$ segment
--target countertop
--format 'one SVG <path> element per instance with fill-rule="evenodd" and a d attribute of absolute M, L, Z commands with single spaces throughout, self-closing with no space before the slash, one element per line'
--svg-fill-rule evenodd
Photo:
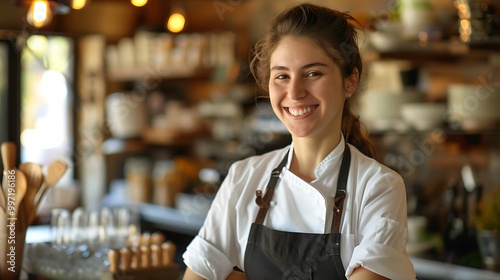
<path fill-rule="evenodd" d="M 486 270 L 477 269 L 431 260 L 429 260 L 417 257 L 411 257 L 411 260 L 415 268 L 419 280 L 496 280 L 500 280 L 500 273 Z M 50 230 L 48 225 L 42 225 L 40 226 L 33 226 L 29 227 L 26 237 L 27 244 L 28 243 L 49 242 Z M 191 227 L 188 231 L 192 230 Z"/>

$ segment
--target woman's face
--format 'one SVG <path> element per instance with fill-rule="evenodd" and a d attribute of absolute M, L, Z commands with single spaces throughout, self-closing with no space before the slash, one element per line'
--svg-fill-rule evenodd
<path fill-rule="evenodd" d="M 312 39 L 288 36 L 281 39 L 271 56 L 270 65 L 269 93 L 272 106 L 275 113 L 287 128 L 293 137 L 327 137 L 340 132 L 343 105 L 345 98 L 350 96 L 357 87 L 357 77 L 344 79 L 339 68 L 327 54 Z"/>

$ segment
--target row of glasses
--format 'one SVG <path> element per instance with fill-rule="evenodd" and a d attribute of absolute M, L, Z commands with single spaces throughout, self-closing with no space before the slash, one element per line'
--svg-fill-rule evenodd
<path fill-rule="evenodd" d="M 79 254 L 84 257 L 88 257 L 92 254 L 100 255 L 105 254 L 111 248 L 120 248 L 140 233 L 137 211 L 123 207 L 110 208 L 105 207 L 99 210 L 86 211 L 82 208 L 78 208 L 72 211 L 62 208 L 56 208 L 51 210 L 51 244 L 54 249 L 68 255 Z"/>
<path fill-rule="evenodd" d="M 110 249 L 120 248 L 138 239 L 140 235 L 138 210 L 124 207 L 109 208 L 105 207 L 98 210 L 85 211 L 82 207 L 72 211 L 62 208 L 51 209 L 50 230 L 51 240 L 50 244 L 38 244 L 29 248 L 31 257 L 31 266 L 38 274 L 53 279 L 87 279 L 99 279 L 102 269 L 109 265 L 107 254 Z"/>

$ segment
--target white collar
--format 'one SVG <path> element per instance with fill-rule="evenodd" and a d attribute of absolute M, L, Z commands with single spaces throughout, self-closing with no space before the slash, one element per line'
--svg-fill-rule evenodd
<path fill-rule="evenodd" d="M 338 145 L 316 166 L 314 171 L 316 179 L 315 180 L 319 179 L 322 175 L 331 170 L 332 166 L 333 167 L 337 165 L 331 163 L 336 161 L 340 163 L 346 144 L 343 134 L 341 133 L 340 141 Z M 289 171 L 292 159 L 293 153 L 289 152 L 287 162 L 286 167 Z M 292 141 L 289 151 L 294 151 L 293 150 L 294 146 Z"/>

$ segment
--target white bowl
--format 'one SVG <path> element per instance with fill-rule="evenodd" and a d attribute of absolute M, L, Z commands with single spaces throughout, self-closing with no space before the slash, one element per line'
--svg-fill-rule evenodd
<path fill-rule="evenodd" d="M 395 21 L 394 22 L 390 21 L 384 21 L 383 23 L 377 24 L 376 29 L 378 30 L 369 32 L 368 35 L 369 41 L 374 48 L 379 51 L 388 51 L 396 49 L 400 45 L 402 41 L 402 27 L 400 23 Z"/>
<path fill-rule="evenodd" d="M 448 112 L 449 120 L 453 123 L 457 123 L 465 129 L 469 130 L 493 128 L 496 123 L 500 121 L 500 112 L 499 108 L 500 104 L 500 87 L 496 86 L 477 84 L 451 84 L 448 89 Z"/>
<path fill-rule="evenodd" d="M 447 115 L 447 105 L 443 103 L 409 103 L 401 105 L 401 115 L 405 121 L 417 130 L 422 131 L 431 130 L 435 128 L 439 127 L 446 121 Z"/>
<path fill-rule="evenodd" d="M 400 126 L 402 130 L 406 129 L 406 124 L 401 119 L 401 106 L 404 104 L 424 101 L 425 95 L 419 92 L 411 92 L 399 93 L 383 90 L 371 90 L 360 96 L 359 110 L 360 108 L 359 114 L 363 123 L 371 130 L 383 130 L 394 129 L 399 130 Z"/>
<path fill-rule="evenodd" d="M 395 34 L 383 31 L 374 31 L 369 33 L 369 40 L 372 46 L 378 51 L 390 51 L 395 49 L 401 44 L 401 40 L 400 37 Z"/>

